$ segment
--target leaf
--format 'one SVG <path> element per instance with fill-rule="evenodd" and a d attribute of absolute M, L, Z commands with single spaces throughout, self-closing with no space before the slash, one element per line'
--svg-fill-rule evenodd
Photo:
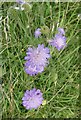
<path fill-rule="evenodd" d="M 49 35 L 50 31 L 49 27 L 47 26 L 42 26 L 41 28 L 41 32 L 46 35 Z"/>
<path fill-rule="evenodd" d="M 23 4 L 22 7 L 23 7 L 25 11 L 29 12 L 30 11 L 32 6 L 31 5 L 27 3 L 28 4 Z"/>
<path fill-rule="evenodd" d="M 0 78 L 2 78 L 3 75 L 6 74 L 6 70 L 4 68 L 3 70 L 1 66 L 0 69 Z M 1 84 L 1 79 L 0 81 Z"/>

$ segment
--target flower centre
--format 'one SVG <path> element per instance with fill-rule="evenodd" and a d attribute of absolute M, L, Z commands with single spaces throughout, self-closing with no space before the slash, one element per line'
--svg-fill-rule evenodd
<path fill-rule="evenodd" d="M 41 52 L 39 52 L 35 55 L 34 59 L 35 57 L 35 61 L 39 61 L 38 62 L 41 60 L 42 56 Z"/>

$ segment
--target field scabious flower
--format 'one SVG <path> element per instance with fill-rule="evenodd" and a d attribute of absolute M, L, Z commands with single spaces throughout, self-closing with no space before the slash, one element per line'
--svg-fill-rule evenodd
<path fill-rule="evenodd" d="M 65 32 L 63 28 L 58 28 L 59 35 L 60 34 L 65 35 Z"/>
<path fill-rule="evenodd" d="M 41 36 L 41 29 L 39 28 L 37 29 L 36 29 L 34 33 L 36 39 L 37 38 Z"/>
<path fill-rule="evenodd" d="M 63 28 L 58 28 L 58 31 L 59 33 L 55 35 L 55 37 L 48 43 L 51 45 L 57 48 L 59 52 L 62 48 L 63 50 L 66 46 L 66 37 L 64 36 L 65 34 L 65 32 Z"/>
<path fill-rule="evenodd" d="M 28 55 L 24 58 L 26 60 L 25 67 L 25 69 L 26 73 L 32 76 L 33 75 L 35 75 L 39 73 L 43 72 L 44 68 L 48 63 L 48 58 L 50 58 L 50 52 L 48 48 L 46 46 L 45 48 L 43 44 L 41 45 L 39 44 L 37 48 L 32 47 L 34 48 L 28 48 L 28 50 L 26 54 Z"/>
<path fill-rule="evenodd" d="M 35 109 L 36 109 L 42 104 L 43 100 L 42 92 L 38 89 L 33 88 L 32 90 L 26 90 L 26 91 L 22 99 L 23 103 L 22 101 L 23 106 L 28 110 L 29 108 L 30 110 L 34 108 Z"/>
<path fill-rule="evenodd" d="M 17 3 L 21 4 L 25 4 L 26 2 L 22 0 L 16 0 Z"/>

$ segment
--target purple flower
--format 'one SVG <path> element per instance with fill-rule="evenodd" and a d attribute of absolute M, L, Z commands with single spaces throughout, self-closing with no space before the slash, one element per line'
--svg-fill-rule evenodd
<path fill-rule="evenodd" d="M 65 32 L 63 28 L 58 28 L 59 35 L 60 34 L 65 35 Z"/>
<path fill-rule="evenodd" d="M 34 108 L 35 109 L 37 109 L 42 103 L 43 99 L 41 91 L 38 89 L 33 88 L 32 90 L 26 90 L 26 92 L 25 92 L 23 97 L 22 99 L 23 103 L 22 101 L 23 106 L 28 110 L 29 108 L 30 110 Z"/>
<path fill-rule="evenodd" d="M 36 38 L 40 37 L 41 33 L 41 29 L 39 28 L 37 30 L 36 28 L 34 35 L 35 35 L 35 39 Z"/>
<path fill-rule="evenodd" d="M 33 75 L 35 75 L 39 73 L 43 72 L 44 68 L 48 63 L 48 58 L 50 58 L 50 52 L 48 48 L 46 47 L 45 49 L 43 43 L 42 45 L 39 44 L 37 48 L 32 47 L 34 48 L 28 48 L 28 50 L 26 54 L 28 55 L 25 57 L 26 62 L 25 65 L 25 69 L 26 73 L 32 76 Z"/>
<path fill-rule="evenodd" d="M 21 4 L 25 4 L 25 1 L 21 0 L 16 0 L 17 3 Z"/>
<path fill-rule="evenodd" d="M 62 49 L 64 49 L 66 45 L 66 37 L 61 34 L 56 34 L 53 40 L 51 40 L 49 44 L 56 47 L 58 50 L 59 51 Z"/>

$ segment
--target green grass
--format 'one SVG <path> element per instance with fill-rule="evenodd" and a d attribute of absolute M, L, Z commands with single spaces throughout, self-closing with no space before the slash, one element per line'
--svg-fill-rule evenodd
<path fill-rule="evenodd" d="M 75 118 L 79 117 L 79 107 L 78 103 L 79 91 L 79 65 L 78 63 L 79 55 L 78 51 L 80 47 L 79 40 L 79 33 L 80 29 L 79 26 L 80 26 L 79 22 L 78 13 L 80 8 L 80 4 L 78 3 L 53 3 L 45 2 L 47 3 L 41 2 L 43 3 L 31 3 L 32 8 L 31 9 L 27 9 L 23 11 L 17 11 L 10 7 L 14 5 L 16 3 L 0 3 L 2 7 L 0 13 L 1 13 L 3 17 L 1 23 L 2 21 L 2 46 L 1 50 L 2 58 L 1 64 L 3 69 L 2 76 L 1 74 L 2 79 L 1 90 L 3 95 L 2 102 L 2 114 L 4 118 L 14 117 L 15 118 L 54 118 L 52 117 L 59 118 Z M 50 59 L 49 64 L 42 73 L 32 77 L 26 74 L 24 70 L 24 62 L 25 64 L 24 58 L 26 54 L 26 51 L 29 46 L 33 46 L 37 47 L 37 45 L 42 43 L 46 45 L 44 46 L 48 46 L 50 49 L 51 54 L 52 58 Z M 25 90 L 34 88 L 35 87 L 39 89 L 43 92 L 43 96 L 46 101 L 46 104 L 41 106 L 36 110 L 26 110 L 22 105 L 22 98 Z M 59 26 L 64 28 L 66 33 L 67 41 L 67 47 L 63 50 L 59 52 L 54 48 L 49 46 L 47 42 L 47 40 L 52 38 L 52 36 L 56 33 L 57 25 L 58 21 L 59 22 Z M 47 26 L 50 30 L 49 34 L 43 35 L 38 39 L 34 38 L 34 31 L 39 27 L 43 28 L 43 26 Z"/>

